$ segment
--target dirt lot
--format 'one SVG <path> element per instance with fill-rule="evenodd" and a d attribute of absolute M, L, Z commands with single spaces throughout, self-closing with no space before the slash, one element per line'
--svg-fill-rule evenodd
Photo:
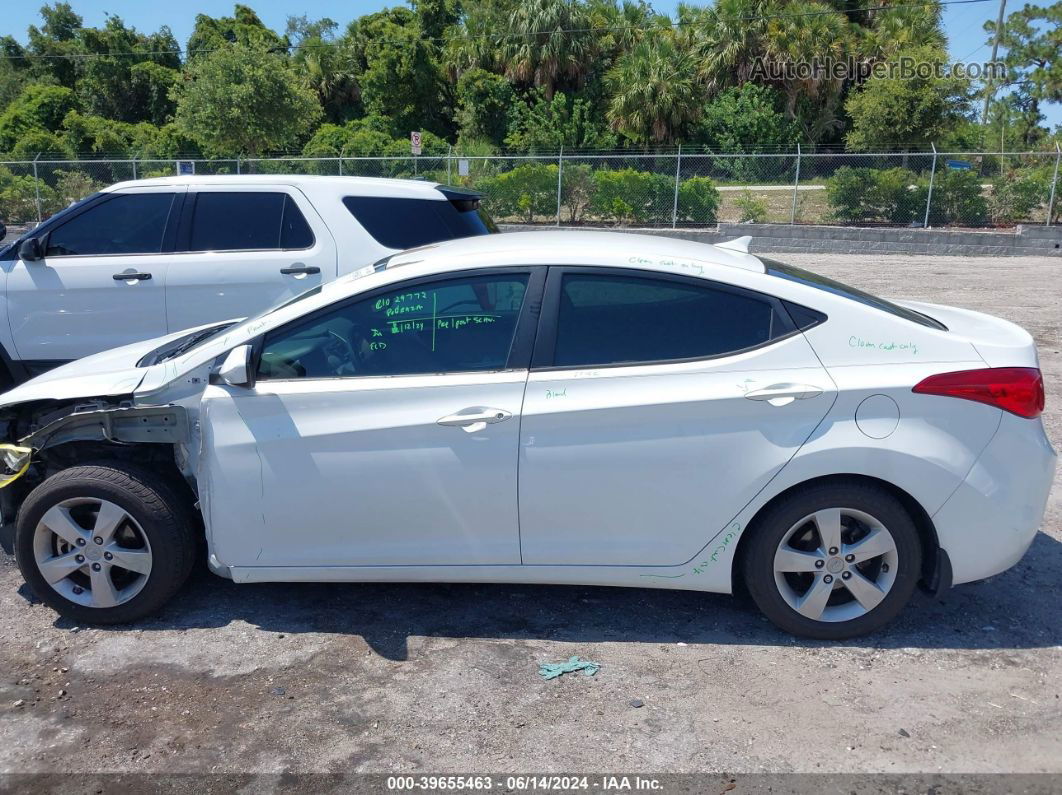
<path fill-rule="evenodd" d="M 696 771 L 1062 772 L 1062 490 L 1058 475 L 1044 527 L 1020 566 L 987 582 L 959 587 L 938 600 L 919 595 L 896 625 L 872 639 L 836 644 L 797 641 L 774 630 L 750 607 L 730 597 L 686 592 L 564 587 L 385 585 L 235 585 L 202 572 L 157 619 L 126 629 L 77 628 L 31 600 L 10 557 L 0 560 L 0 772 L 329 772 Z M 1037 338 L 1049 389 L 1047 421 L 1054 445 L 1062 445 L 1062 259 L 867 258 L 854 265 L 848 257 L 822 255 L 789 259 L 883 294 L 955 304 L 996 313 L 1026 326 Z M 536 673 L 537 663 L 578 654 L 603 664 L 595 678 L 571 675 L 545 683 Z"/>

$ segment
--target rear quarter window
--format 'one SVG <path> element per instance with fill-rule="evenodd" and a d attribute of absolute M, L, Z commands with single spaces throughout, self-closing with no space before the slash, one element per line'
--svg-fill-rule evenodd
<path fill-rule="evenodd" d="M 447 240 L 493 233 L 496 229 L 489 217 L 479 207 L 478 200 L 466 198 L 455 200 L 445 198 L 441 195 L 439 200 L 364 196 L 348 196 L 343 199 L 344 206 L 375 240 L 385 247 L 402 250 Z"/>
<path fill-rule="evenodd" d="M 928 315 L 900 306 L 889 301 L 819 274 L 767 258 L 761 257 L 768 274 L 828 292 L 905 319 L 920 325 L 941 330 L 947 330 L 946 326 Z"/>

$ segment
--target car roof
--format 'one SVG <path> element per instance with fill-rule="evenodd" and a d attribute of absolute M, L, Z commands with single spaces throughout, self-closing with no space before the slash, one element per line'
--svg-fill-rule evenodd
<path fill-rule="evenodd" d="M 120 182 L 103 189 L 103 193 L 138 187 L 181 186 L 234 186 L 281 185 L 317 190 L 332 191 L 342 195 L 366 195 L 395 198 L 412 197 L 445 200 L 445 196 L 438 191 L 439 183 L 422 180 L 378 178 L 371 177 L 282 174 L 227 174 L 223 175 L 187 175 L 149 178 Z"/>
<path fill-rule="evenodd" d="M 756 257 L 747 253 L 745 239 L 716 245 L 659 235 L 604 231 L 560 230 L 515 232 L 461 238 L 408 250 L 394 255 L 387 260 L 387 269 L 418 263 L 439 271 L 455 269 L 494 260 L 498 264 L 578 265 L 673 270 L 677 267 L 702 275 L 715 268 L 736 268 L 763 274 L 766 266 Z"/>

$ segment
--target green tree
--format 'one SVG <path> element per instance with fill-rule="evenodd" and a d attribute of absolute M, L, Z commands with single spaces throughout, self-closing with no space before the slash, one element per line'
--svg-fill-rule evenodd
<path fill-rule="evenodd" d="M 303 17 L 289 17 L 286 33 L 287 38 L 291 41 L 293 65 L 302 76 L 305 85 L 313 91 L 325 112 L 328 121 L 339 124 L 361 113 L 360 88 L 357 81 L 358 71 L 356 57 L 348 37 L 336 38 L 335 31 L 339 25 L 329 18 L 311 21 Z"/>
<path fill-rule="evenodd" d="M 1007 70 L 1006 83 L 1022 85 L 1031 104 L 1032 115 L 1039 115 L 1039 104 L 1043 102 L 1062 102 L 1062 1 L 1045 7 L 1028 4 L 1008 16 L 1005 22 L 1001 43 L 1006 49 L 1004 60 Z M 990 41 L 995 35 L 995 21 L 985 23 L 985 29 L 990 35 Z"/>
<path fill-rule="evenodd" d="M 865 151 L 898 148 L 928 148 L 931 143 L 942 139 L 960 123 L 969 111 L 970 85 L 968 80 L 948 75 L 938 75 L 906 77 L 897 74 L 872 77 L 848 97 L 845 107 L 852 120 L 852 126 L 846 137 L 846 144 L 850 150 Z M 906 53 L 916 63 L 945 64 L 945 54 L 933 47 L 921 47 Z"/>
<path fill-rule="evenodd" d="M 78 35 L 83 51 L 92 56 L 84 59 L 77 85 L 77 90 L 83 106 L 90 113 L 125 122 L 150 121 L 157 124 L 162 123 L 173 113 L 173 106 L 168 97 L 168 91 L 177 80 L 179 67 L 178 44 L 167 27 L 154 34 L 144 35 L 131 28 L 127 28 L 120 18 L 111 15 L 102 29 L 83 28 Z"/>
<path fill-rule="evenodd" d="M 55 132 L 61 127 L 63 120 L 68 112 L 77 108 L 78 104 L 75 93 L 67 87 L 39 84 L 28 84 L 21 94 L 0 114 L 0 152 L 10 152 L 17 141 L 30 131 L 42 131 Z"/>
<path fill-rule="evenodd" d="M 44 23 L 40 27 L 30 26 L 28 30 L 29 53 L 36 57 L 31 60 L 32 70 L 35 77 L 53 82 L 71 89 L 76 88 L 78 57 L 83 51 L 76 35 L 83 25 L 83 18 L 75 13 L 69 3 L 57 2 L 51 5 L 45 5 L 39 10 Z"/>
<path fill-rule="evenodd" d="M 264 25 L 254 10 L 245 5 L 235 4 L 233 16 L 214 18 L 204 14 L 197 14 L 194 28 L 187 45 L 187 57 L 191 61 L 233 45 L 242 45 L 253 49 L 274 52 L 287 52 L 289 41 Z"/>
<path fill-rule="evenodd" d="M 607 76 L 607 84 L 612 96 L 607 114 L 613 128 L 639 143 L 672 143 L 685 137 L 690 124 L 699 117 L 705 91 L 698 77 L 698 64 L 692 50 L 677 43 L 672 35 L 662 32 L 646 38 L 619 59 Z"/>
<path fill-rule="evenodd" d="M 562 147 L 569 150 L 578 149 L 611 148 L 615 143 L 615 136 L 611 134 L 588 101 L 578 97 L 570 97 L 563 93 L 557 93 L 548 100 L 543 91 L 533 91 L 530 104 L 519 102 L 513 105 L 509 123 L 509 132 L 505 140 L 507 146 L 515 150 L 535 152 L 556 152 Z"/>
<path fill-rule="evenodd" d="M 202 145 L 209 154 L 221 156 L 247 155 L 256 156 L 269 152 L 287 150 L 302 143 L 309 135 L 321 115 L 321 108 L 312 92 L 304 86 L 282 56 L 242 44 L 235 44 L 207 55 L 197 57 L 187 70 L 185 80 L 175 87 L 176 110 L 175 122 L 179 130 Z"/>
<path fill-rule="evenodd" d="M 782 102 L 777 92 L 767 86 L 748 82 L 740 86 L 727 89 L 706 105 L 701 119 L 694 129 L 692 139 L 720 152 L 748 152 L 793 151 L 800 137 L 796 123 L 785 116 L 781 108 Z"/>
<path fill-rule="evenodd" d="M 456 118 L 461 140 L 485 140 L 499 147 L 507 134 L 510 111 L 518 100 L 511 84 L 503 77 L 477 67 L 464 72 L 456 82 Z"/>
<path fill-rule="evenodd" d="M 443 135 L 451 134 L 452 99 L 442 75 L 436 45 L 424 36 L 416 16 L 409 9 L 393 8 L 362 17 L 351 24 L 348 33 L 358 65 L 358 81 L 361 91 L 361 99 L 367 114 L 388 117 L 395 123 L 392 132 L 395 136 L 407 137 L 410 131 L 425 129 Z"/>
<path fill-rule="evenodd" d="M 698 7 L 680 3 L 677 14 L 684 36 L 696 54 L 700 72 L 712 90 L 720 90 L 731 85 L 740 85 L 751 79 L 758 60 L 765 55 L 766 49 L 768 11 L 771 7 L 770 0 L 718 0 L 710 7 Z"/>

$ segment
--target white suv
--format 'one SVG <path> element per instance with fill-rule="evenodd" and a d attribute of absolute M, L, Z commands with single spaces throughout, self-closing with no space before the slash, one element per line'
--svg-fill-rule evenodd
<path fill-rule="evenodd" d="M 3 299 L 0 321 L 0 389 L 60 364 L 108 349 L 206 323 L 245 316 L 404 249 L 448 239 L 496 232 L 491 220 L 479 209 L 479 195 L 423 181 L 340 177 L 270 176 L 184 176 L 118 183 L 67 208 L 0 250 L 0 276 Z"/>

